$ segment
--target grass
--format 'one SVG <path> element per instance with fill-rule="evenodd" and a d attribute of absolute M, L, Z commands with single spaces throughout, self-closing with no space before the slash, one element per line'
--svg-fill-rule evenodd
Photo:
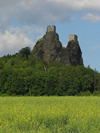
<path fill-rule="evenodd" d="M 0 133 L 99 133 L 100 131 L 100 97 L 92 97 L 94 96 L 88 97 L 71 97 L 68 96 L 64 97 L 0 97 Z"/>

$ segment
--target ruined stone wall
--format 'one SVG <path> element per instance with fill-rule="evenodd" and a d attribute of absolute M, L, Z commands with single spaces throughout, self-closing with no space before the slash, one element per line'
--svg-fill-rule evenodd
<path fill-rule="evenodd" d="M 69 37 L 69 41 L 74 40 L 78 41 L 78 36 L 74 34 L 71 35 L 70 33 Z"/>
<path fill-rule="evenodd" d="M 52 32 L 50 31 L 56 32 L 56 28 L 53 24 L 52 28 L 49 24 L 47 27 L 47 32 Z"/>

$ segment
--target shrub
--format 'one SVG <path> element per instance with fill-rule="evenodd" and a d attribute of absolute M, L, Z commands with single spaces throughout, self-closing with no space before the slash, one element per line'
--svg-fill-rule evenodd
<path fill-rule="evenodd" d="M 80 91 L 79 96 L 91 96 L 93 94 L 89 91 L 84 91 L 86 92 L 81 92 Z"/>
<path fill-rule="evenodd" d="M 96 90 L 93 92 L 93 96 L 100 96 L 100 91 Z"/>

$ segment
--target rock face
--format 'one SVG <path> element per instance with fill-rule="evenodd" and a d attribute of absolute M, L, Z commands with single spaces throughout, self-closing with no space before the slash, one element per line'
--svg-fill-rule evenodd
<path fill-rule="evenodd" d="M 82 53 L 79 45 L 78 41 L 74 40 L 70 40 L 72 41 L 69 41 L 67 47 L 66 48 L 67 54 L 68 52 L 69 60 L 70 64 L 75 66 L 79 65 L 83 65 Z"/>
<path fill-rule="evenodd" d="M 34 47 L 34 49 L 32 51 L 32 55 L 38 58 L 40 61 L 45 60 L 48 62 L 55 62 L 53 61 L 61 62 L 66 65 L 70 64 L 75 66 L 79 65 L 83 65 L 82 53 L 78 42 L 77 40 L 73 40 L 69 41 L 67 46 L 66 48 L 62 47 L 62 45 L 60 41 L 59 40 L 59 35 L 55 32 L 55 28 L 54 30 L 50 29 L 50 25 L 49 28 L 49 33 L 48 30 L 48 26 L 47 29 L 46 35 L 43 36 L 43 38 L 39 39 Z M 53 27 L 54 29 L 54 26 Z"/>

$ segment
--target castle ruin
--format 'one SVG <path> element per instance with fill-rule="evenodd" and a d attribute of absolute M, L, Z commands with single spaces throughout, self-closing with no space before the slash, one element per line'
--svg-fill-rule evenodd
<path fill-rule="evenodd" d="M 52 28 L 49 24 L 47 27 L 47 32 L 52 32 L 50 31 L 56 32 L 56 26 L 53 25 Z"/>
<path fill-rule="evenodd" d="M 82 53 L 78 42 L 78 38 L 77 35 L 73 34 L 70 34 L 69 36 L 69 40 L 67 45 L 66 48 L 63 47 L 61 42 L 59 40 L 59 36 L 56 32 L 56 26 L 53 25 L 53 26 L 48 25 L 47 28 L 46 34 L 40 39 L 39 39 L 34 47 L 33 52 L 32 50 L 32 55 L 39 59 L 39 61 L 43 61 L 44 60 L 48 62 L 46 63 L 53 63 L 55 61 L 60 62 L 66 65 L 69 65 L 70 64 L 74 66 L 81 65 L 83 65 Z M 74 40 L 76 41 L 73 41 Z"/>
<path fill-rule="evenodd" d="M 74 40 L 78 41 L 78 36 L 74 34 L 70 34 L 69 37 L 69 41 Z"/>
<path fill-rule="evenodd" d="M 52 25 L 52 28 L 49 24 L 47 27 L 47 32 L 51 32 L 52 30 L 52 32 L 56 32 L 56 26 Z M 70 34 L 69 37 L 69 41 L 74 40 L 78 41 L 78 36 L 74 34 Z"/>
<path fill-rule="evenodd" d="M 47 27 L 47 32 L 45 33 L 51 32 L 55 32 L 56 34 L 56 26 L 52 25 L 53 26 L 49 25 Z M 69 41 L 74 40 L 78 41 L 78 36 L 74 34 L 70 34 L 69 37 Z M 43 38 L 41 38 L 37 41 L 41 41 L 44 40 L 44 36 Z"/>

